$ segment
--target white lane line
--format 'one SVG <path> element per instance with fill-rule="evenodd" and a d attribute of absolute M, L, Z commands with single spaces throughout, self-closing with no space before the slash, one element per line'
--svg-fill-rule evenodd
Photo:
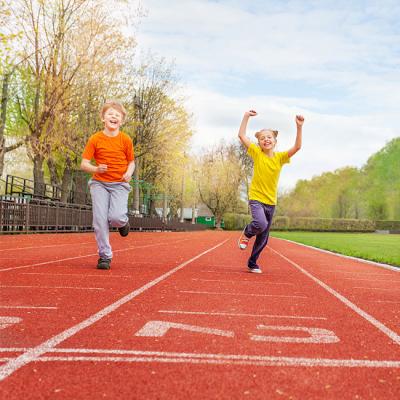
<path fill-rule="evenodd" d="M 240 271 L 234 271 L 236 270 L 228 271 L 224 271 L 208 270 L 202 270 L 199 272 L 214 273 L 220 273 L 218 274 L 224 273 L 229 274 L 234 273 L 239 274 L 243 274 L 244 270 L 245 272 L 249 272 L 243 269 Z"/>
<path fill-rule="evenodd" d="M 66 243 L 62 244 L 51 245 L 39 246 L 32 246 L 26 247 L 12 248 L 0 249 L 0 253 L 2 251 L 8 251 L 6 252 L 20 250 L 32 249 L 36 249 L 36 250 L 44 248 L 49 248 L 56 247 L 58 248 L 64 246 L 76 246 L 76 243 L 72 243 L 64 244 Z M 90 244 L 96 245 L 97 244 L 93 241 L 94 242 L 83 242 L 79 243 L 79 245 L 83 245 Z"/>
<path fill-rule="evenodd" d="M 398 272 L 400 272 L 400 267 L 396 267 L 388 264 L 380 263 L 355 257 L 345 255 L 337 253 L 331 252 L 331 251 L 315 247 L 301 243 L 289 240 L 288 239 L 274 238 L 274 239 L 280 241 L 278 240 L 286 241 L 290 243 L 296 244 L 296 245 L 308 248 L 324 253 L 332 255 L 337 257 L 342 258 L 359 261 L 359 262 L 368 264 L 372 265 L 393 271 Z"/>
<path fill-rule="evenodd" d="M 256 283 L 264 285 L 285 285 L 294 286 L 294 284 L 292 283 L 269 282 L 258 282 L 250 280 L 225 280 L 219 279 L 221 280 L 215 279 L 216 280 L 210 279 L 206 279 L 192 278 L 193 281 L 212 282 L 218 282 L 241 283 L 249 283 L 254 284 Z"/>
<path fill-rule="evenodd" d="M 59 361 L 78 362 L 88 362 L 92 361 L 107 362 L 125 362 L 129 363 L 138 362 L 159 362 L 203 364 L 238 364 L 268 366 L 287 366 L 326 367 L 370 368 L 400 368 L 400 361 L 388 360 L 327 359 L 319 358 L 262 356 L 241 354 L 190 353 L 168 352 L 112 349 L 81 349 L 66 348 L 64 349 L 52 349 L 50 353 L 91 354 L 101 354 L 118 355 L 118 357 L 102 356 L 78 356 L 42 357 L 31 360 L 34 362 L 55 362 Z M 29 348 L 0 348 L 0 352 L 12 352 L 29 351 Z"/>
<path fill-rule="evenodd" d="M 175 314 L 200 315 L 223 316 L 245 317 L 266 318 L 273 318 L 292 319 L 296 319 L 319 320 L 327 320 L 327 318 L 323 317 L 299 316 L 276 315 L 264 314 L 252 314 L 242 313 L 220 312 L 207 312 L 191 311 L 169 310 L 159 310 L 158 313 Z"/>
<path fill-rule="evenodd" d="M 399 289 L 395 288 L 383 288 L 367 287 L 353 287 L 353 289 L 359 289 L 376 290 L 380 290 L 395 291 Z"/>
<path fill-rule="evenodd" d="M 73 257 L 66 258 L 62 259 L 59 259 L 32 264 L 20 266 L 1 269 L 0 268 L 0 272 L 26 268 L 45 265 L 58 263 L 71 260 L 80 259 L 88 257 L 96 256 L 98 255 L 97 251 L 96 253 L 92 253 L 90 254 Z M 138 249 L 157 246 L 165 244 L 168 244 L 168 242 L 161 243 L 157 243 L 143 246 L 133 246 L 122 249 L 112 251 L 115 253 L 128 251 Z M 176 243 L 184 241 L 189 239 L 184 239 L 173 243 L 173 244 Z"/>
<path fill-rule="evenodd" d="M 127 278 L 132 279 L 132 276 L 126 276 L 109 274 L 105 275 L 103 273 L 95 274 L 88 274 L 82 275 L 82 273 L 54 273 L 48 272 L 50 273 L 29 272 L 21 272 L 20 275 L 26 275 L 24 274 L 31 275 L 41 275 L 62 276 L 73 276 L 82 278 L 91 277 L 95 277 L 108 278 L 106 279 L 113 278 Z"/>
<path fill-rule="evenodd" d="M 382 332 L 395 342 L 396 344 L 400 344 L 400 337 L 398 334 L 387 327 L 382 323 L 366 312 L 353 303 L 348 299 L 320 280 L 311 274 L 296 263 L 277 251 L 270 248 L 270 250 L 277 254 L 288 262 L 327 291 L 347 306 Z"/>
<path fill-rule="evenodd" d="M 331 271 L 322 271 L 325 273 L 337 273 L 350 274 L 364 276 L 364 275 L 371 276 L 393 276 L 393 274 L 387 273 L 377 273 L 363 272 L 351 271 L 347 271 L 333 270 Z"/>
<path fill-rule="evenodd" d="M 356 278 L 341 278 L 344 280 L 362 281 L 375 282 L 385 282 L 396 283 L 400 283 L 400 280 L 384 279 L 385 280 L 379 279 L 374 279 Z"/>
<path fill-rule="evenodd" d="M 0 309 L 44 309 L 48 310 L 53 309 L 58 309 L 58 307 L 54 307 L 38 306 L 6 306 L 0 305 Z"/>
<path fill-rule="evenodd" d="M 27 288 L 46 289 L 68 289 L 87 290 L 105 290 L 105 288 L 101 288 L 83 287 L 74 287 L 54 286 L 31 286 L 25 285 L 27 286 L 17 285 L 0 285 L 0 288 Z"/>
<path fill-rule="evenodd" d="M 400 304 L 400 301 L 396 301 L 382 300 L 372 300 L 373 302 L 382 303 L 387 303 Z"/>
<path fill-rule="evenodd" d="M 85 320 L 54 336 L 46 341 L 31 349 L 14 359 L 0 366 L 0 382 L 20 368 L 29 363 L 36 360 L 41 356 L 46 353 L 53 350 L 57 345 L 84 329 L 92 325 L 134 298 L 166 279 L 173 274 L 204 255 L 216 249 L 228 241 L 227 239 L 192 258 L 184 262 L 138 289 L 137 289 L 96 313 Z"/>
<path fill-rule="evenodd" d="M 191 291 L 187 290 L 189 291 L 180 291 L 180 293 L 201 294 L 223 295 L 237 296 L 241 296 L 262 297 L 276 297 L 295 298 L 308 298 L 307 296 L 287 295 L 279 295 L 265 294 L 261 294 L 233 293 L 216 292 L 200 291 Z"/>

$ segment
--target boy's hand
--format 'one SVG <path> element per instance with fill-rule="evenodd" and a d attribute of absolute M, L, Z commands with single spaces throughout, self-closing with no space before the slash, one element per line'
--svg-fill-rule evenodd
<path fill-rule="evenodd" d="M 245 116 L 250 117 L 258 115 L 256 114 L 258 113 L 254 110 L 250 110 L 245 112 Z"/>
<path fill-rule="evenodd" d="M 122 178 L 124 181 L 129 183 L 130 182 L 132 178 L 132 174 L 130 174 L 127 172 L 125 172 L 122 177 Z"/>
<path fill-rule="evenodd" d="M 103 164 L 99 164 L 97 167 L 97 173 L 103 173 L 107 171 L 107 165 Z"/>
<path fill-rule="evenodd" d="M 304 117 L 301 115 L 296 115 L 296 122 L 297 126 L 301 127 L 303 125 L 304 121 Z"/>

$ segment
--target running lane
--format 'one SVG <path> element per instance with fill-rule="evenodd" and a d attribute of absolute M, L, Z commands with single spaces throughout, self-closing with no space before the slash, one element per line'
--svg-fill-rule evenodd
<path fill-rule="evenodd" d="M 111 271 L 98 271 L 93 268 L 95 257 L 84 255 L 78 245 L 70 251 L 70 256 L 81 255 L 78 259 L 0 272 L 8 286 L 36 286 L 35 288 L 3 287 L 1 306 L 23 305 L 56 307 L 51 309 L 0 308 L 4 319 L 0 345 L 2 349 L 2 391 L 7 398 L 132 398 L 161 399 L 165 398 L 290 399 L 348 399 L 397 398 L 400 391 L 399 311 L 392 305 L 400 302 L 398 272 L 320 252 L 290 243 L 273 239 L 261 258 L 264 274 L 250 274 L 245 270 L 247 251 L 242 252 L 236 249 L 236 234 L 223 232 L 131 234 L 126 242 L 114 234 L 114 248 L 118 248 Z"/>

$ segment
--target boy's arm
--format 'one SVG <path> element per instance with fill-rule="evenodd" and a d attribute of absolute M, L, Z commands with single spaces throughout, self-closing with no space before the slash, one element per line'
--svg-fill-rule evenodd
<path fill-rule="evenodd" d="M 135 163 L 133 159 L 128 165 L 127 170 L 122 177 L 125 182 L 130 182 L 131 179 L 134 171 L 135 169 Z"/>
<path fill-rule="evenodd" d="M 245 112 L 239 130 L 238 136 L 242 144 L 247 148 L 249 147 L 251 143 L 250 139 L 246 136 L 246 130 L 248 121 L 251 116 L 256 116 L 257 112 L 253 110 L 252 110 Z"/>
<path fill-rule="evenodd" d="M 289 158 L 290 158 L 301 149 L 302 141 L 302 128 L 304 121 L 304 117 L 301 115 L 296 115 L 296 124 L 297 128 L 296 139 L 294 146 L 288 150 L 288 154 Z"/>
<path fill-rule="evenodd" d="M 92 162 L 88 159 L 83 158 L 80 165 L 80 169 L 84 171 L 92 174 L 97 173 L 103 173 L 107 171 L 107 165 L 103 164 L 100 164 L 96 166 L 90 163 Z"/>

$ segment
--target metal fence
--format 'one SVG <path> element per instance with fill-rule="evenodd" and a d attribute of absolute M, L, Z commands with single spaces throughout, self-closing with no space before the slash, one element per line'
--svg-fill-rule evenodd
<path fill-rule="evenodd" d="M 93 230 L 92 225 L 92 210 L 90 205 L 79 205 L 59 202 L 8 196 L 4 196 L 0 198 L 0 233 L 47 232 L 83 232 Z M 129 215 L 131 230 L 142 231 L 183 231 L 202 230 L 207 229 L 207 226 L 200 224 L 192 224 L 189 222 L 181 222 L 177 219 L 172 219 L 165 222 L 161 218 L 143 217 Z"/>

